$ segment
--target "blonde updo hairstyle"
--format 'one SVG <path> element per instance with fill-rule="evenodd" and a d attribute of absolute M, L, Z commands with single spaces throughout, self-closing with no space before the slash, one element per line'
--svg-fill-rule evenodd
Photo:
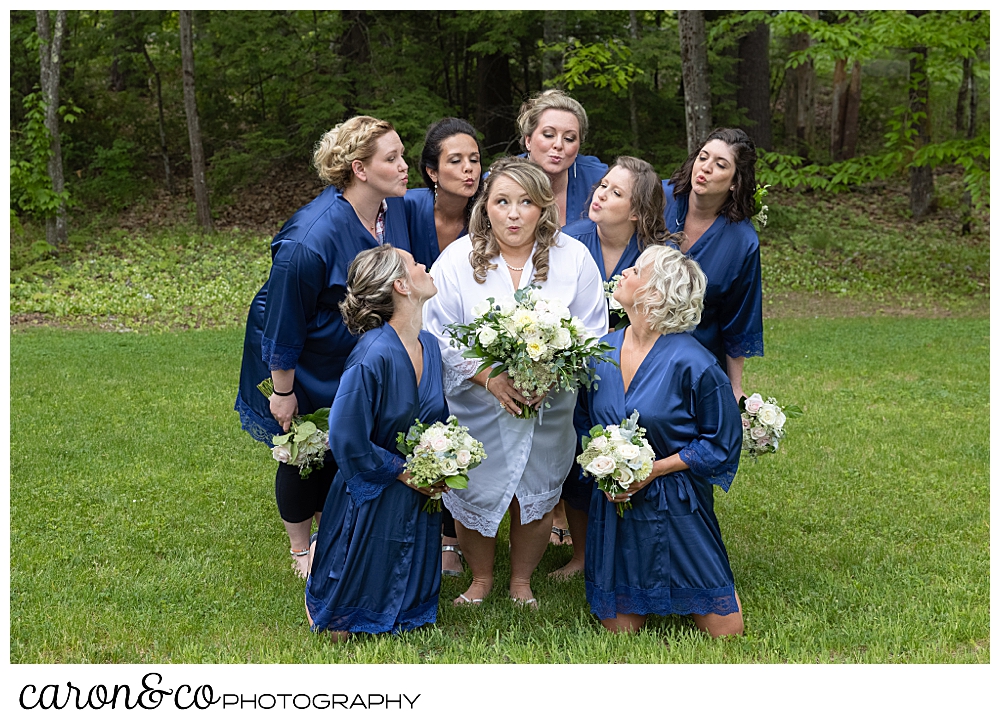
<path fill-rule="evenodd" d="M 374 156 L 378 139 L 384 135 L 395 130 L 391 123 L 368 116 L 354 116 L 325 133 L 315 148 L 313 162 L 321 181 L 342 190 L 350 186 L 355 177 L 352 167 L 354 160 L 365 162 Z"/>
<path fill-rule="evenodd" d="M 571 113 L 578 119 L 581 146 L 585 140 L 589 127 L 587 115 L 582 105 L 563 91 L 558 89 L 551 89 L 542 92 L 526 101 L 521 105 L 517 121 L 520 132 L 520 141 L 522 148 L 526 150 L 525 138 L 531 136 L 537 129 L 541 115 L 547 110 L 559 110 Z"/>
<path fill-rule="evenodd" d="M 654 331 L 660 334 L 669 334 L 687 331 L 696 327 L 701 319 L 707 279 L 697 262 L 687 257 L 678 250 L 669 246 L 656 245 L 648 248 L 640 254 L 635 266 L 642 283 L 634 296 L 634 305 L 645 317 Z"/>
<path fill-rule="evenodd" d="M 496 258 L 501 250 L 490 224 L 487 207 L 496 182 L 500 177 L 506 177 L 518 184 L 526 193 L 532 202 L 541 208 L 542 212 L 535 230 L 535 248 L 532 256 L 533 274 L 532 281 L 537 284 L 547 280 L 549 257 L 549 249 L 557 240 L 560 228 L 558 208 L 549 178 L 540 166 L 524 158 L 509 156 L 500 159 L 491 166 L 482 191 L 473 208 L 469 224 L 469 232 L 472 245 L 470 260 L 477 283 L 485 283 L 487 272 L 499 266 L 490 260 Z"/>
<path fill-rule="evenodd" d="M 347 293 L 345 299 L 338 304 L 346 326 L 351 334 L 358 335 L 381 326 L 390 320 L 394 312 L 393 285 L 396 280 L 408 278 L 405 262 L 396 249 L 387 243 L 359 253 L 349 266 L 347 277 Z"/>

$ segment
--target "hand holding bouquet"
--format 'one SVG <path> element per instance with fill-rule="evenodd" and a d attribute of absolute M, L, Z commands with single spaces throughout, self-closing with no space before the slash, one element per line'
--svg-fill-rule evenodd
<path fill-rule="evenodd" d="M 453 414 L 444 422 L 436 422 L 430 425 L 416 420 L 407 433 L 397 433 L 397 449 L 406 456 L 405 470 L 410 474 L 409 485 L 420 488 L 431 488 L 442 483 L 453 489 L 464 489 L 468 487 L 468 470 L 477 467 L 486 457 L 482 443 L 468 434 L 468 428 L 460 425 Z M 441 493 L 433 493 L 422 509 L 428 512 L 441 511 Z"/>
<path fill-rule="evenodd" d="M 272 455 L 275 460 L 298 467 L 300 476 L 306 479 L 314 469 L 322 468 L 326 452 L 329 448 L 328 433 L 330 408 L 326 407 L 309 414 L 293 417 L 288 433 L 272 436 Z M 269 377 L 258 384 L 258 388 L 268 399 L 273 393 L 273 383 Z"/>
<path fill-rule="evenodd" d="M 630 417 L 619 425 L 594 426 L 582 440 L 583 452 L 576 458 L 584 474 L 594 477 L 600 490 L 611 495 L 618 495 L 626 491 L 634 484 L 645 480 L 652 472 L 655 454 L 645 437 L 645 429 L 638 425 L 639 411 L 635 410 Z M 618 516 L 622 516 L 625 509 L 631 508 L 631 501 L 616 503 Z"/>
<path fill-rule="evenodd" d="M 740 402 L 743 431 L 743 451 L 755 459 L 763 454 L 777 452 L 779 440 L 784 437 L 786 417 L 800 416 L 803 412 L 796 406 L 779 407 L 772 396 L 765 401 L 759 393 L 754 393 L 749 398 L 743 397 Z"/>
<path fill-rule="evenodd" d="M 571 315 L 568 308 L 559 301 L 542 299 L 535 284 L 516 291 L 513 297 L 496 302 L 492 296 L 473 308 L 474 320 L 468 324 L 455 323 L 448 326 L 452 345 L 468 347 L 462 356 L 483 360 L 476 373 L 492 366 L 491 378 L 506 370 L 514 387 L 527 398 L 533 398 L 553 390 L 574 390 L 583 385 L 588 387 L 598 378 L 587 362 L 592 358 L 598 361 L 612 361 L 608 354 L 614 348 L 590 335 L 581 320 Z M 518 417 L 526 419 L 537 416 L 537 409 L 523 406 Z"/>

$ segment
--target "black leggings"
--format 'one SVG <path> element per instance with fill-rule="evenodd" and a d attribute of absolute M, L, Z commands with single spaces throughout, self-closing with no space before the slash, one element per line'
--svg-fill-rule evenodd
<path fill-rule="evenodd" d="M 444 537 L 456 538 L 457 536 L 454 519 L 449 511 L 442 505 L 442 533 Z"/>
<path fill-rule="evenodd" d="M 275 480 L 275 494 L 277 505 L 281 519 L 289 523 L 298 523 L 311 519 L 315 513 L 322 512 L 329 489 L 337 471 L 337 467 L 330 452 L 327 452 L 322 468 L 313 470 L 307 478 L 302 478 L 297 467 L 279 462 Z"/>

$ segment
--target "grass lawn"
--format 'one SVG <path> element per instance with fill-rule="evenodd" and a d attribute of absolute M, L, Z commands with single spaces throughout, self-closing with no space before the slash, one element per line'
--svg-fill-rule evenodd
<path fill-rule="evenodd" d="M 569 549 L 549 547 L 532 585 L 542 605 L 537 612 L 514 609 L 503 594 L 508 572 L 504 528 L 499 541 L 497 589 L 480 609 L 454 609 L 447 603 L 467 586 L 468 578 L 444 580 L 437 625 L 399 636 L 363 636 L 341 647 L 309 632 L 302 607 L 303 584 L 290 573 L 287 541 L 273 501 L 273 464 L 266 448 L 242 433 L 233 407 L 243 333 L 237 328 L 142 335 L 47 329 L 18 330 L 11 334 L 10 541 L 10 659 L 12 663 L 468 663 L 631 663 L 989 662 L 989 320 L 981 318 L 766 319 L 767 358 L 748 361 L 745 389 L 804 407 L 807 415 L 789 421 L 789 434 L 779 455 L 744 464 L 729 494 L 717 494 L 717 508 L 747 620 L 745 637 L 711 642 L 682 617 L 654 618 L 639 636 L 608 636 L 588 611 L 582 578 L 559 584 L 544 577 L 568 559 Z"/>

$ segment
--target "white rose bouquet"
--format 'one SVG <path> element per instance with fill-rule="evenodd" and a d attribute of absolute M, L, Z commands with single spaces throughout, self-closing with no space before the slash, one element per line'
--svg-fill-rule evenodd
<path fill-rule="evenodd" d="M 802 412 L 797 406 L 791 405 L 783 407 L 778 406 L 775 398 L 770 397 L 765 400 L 760 394 L 754 393 L 749 398 L 743 397 L 740 401 L 743 435 L 743 451 L 755 459 L 761 455 L 777 451 L 780 439 L 785 435 L 785 424 L 787 417 L 801 416 Z"/>
<path fill-rule="evenodd" d="M 608 281 L 604 283 L 605 293 L 608 302 L 609 312 L 609 318 L 613 329 L 619 330 L 628 325 L 629 321 L 623 307 L 613 296 L 622 278 L 622 275 L 615 275 Z"/>
<path fill-rule="evenodd" d="M 600 490 L 615 495 L 627 490 L 633 483 L 645 480 L 652 472 L 655 454 L 645 437 L 645 429 L 638 425 L 638 411 L 634 410 L 631 416 L 619 425 L 595 426 L 582 439 L 583 452 L 576 458 L 584 474 L 594 477 Z M 631 508 L 631 501 L 616 504 L 618 516 L 622 516 L 625 509 Z"/>
<path fill-rule="evenodd" d="M 612 361 L 608 354 L 614 348 L 588 333 L 581 320 L 572 316 L 568 308 L 559 301 L 542 299 L 536 284 L 517 290 L 513 296 L 498 302 L 492 297 L 473 307 L 474 320 L 468 324 L 455 323 L 448 326 L 452 345 L 467 347 L 462 356 L 483 360 L 476 373 L 493 366 L 491 378 L 506 370 L 513 384 L 521 393 L 530 398 L 554 389 L 573 390 L 583 385 L 589 387 L 598 377 L 588 365 L 588 360 Z M 518 416 L 523 419 L 535 417 L 538 411 L 530 407 L 523 407 Z"/>
<path fill-rule="evenodd" d="M 451 414 L 444 423 L 439 421 L 429 425 L 416 420 L 407 433 L 397 433 L 397 449 L 406 456 L 405 470 L 411 474 L 409 483 L 417 487 L 430 487 L 442 481 L 451 489 L 464 489 L 468 487 L 468 470 L 476 467 L 487 457 L 482 444 L 468 433 L 468 428 L 459 425 L 456 417 Z M 437 493 L 429 498 L 422 509 L 428 512 L 437 512 L 441 510 L 441 494 Z"/>
<path fill-rule="evenodd" d="M 279 462 L 293 465 L 299 468 L 299 473 L 302 478 L 308 477 L 313 470 L 322 468 L 326 452 L 329 448 L 328 433 L 330 408 L 326 407 L 309 414 L 294 417 L 288 433 L 272 436 L 272 457 Z M 258 389 L 268 398 L 273 394 L 273 381 L 268 377 L 257 385 Z"/>

